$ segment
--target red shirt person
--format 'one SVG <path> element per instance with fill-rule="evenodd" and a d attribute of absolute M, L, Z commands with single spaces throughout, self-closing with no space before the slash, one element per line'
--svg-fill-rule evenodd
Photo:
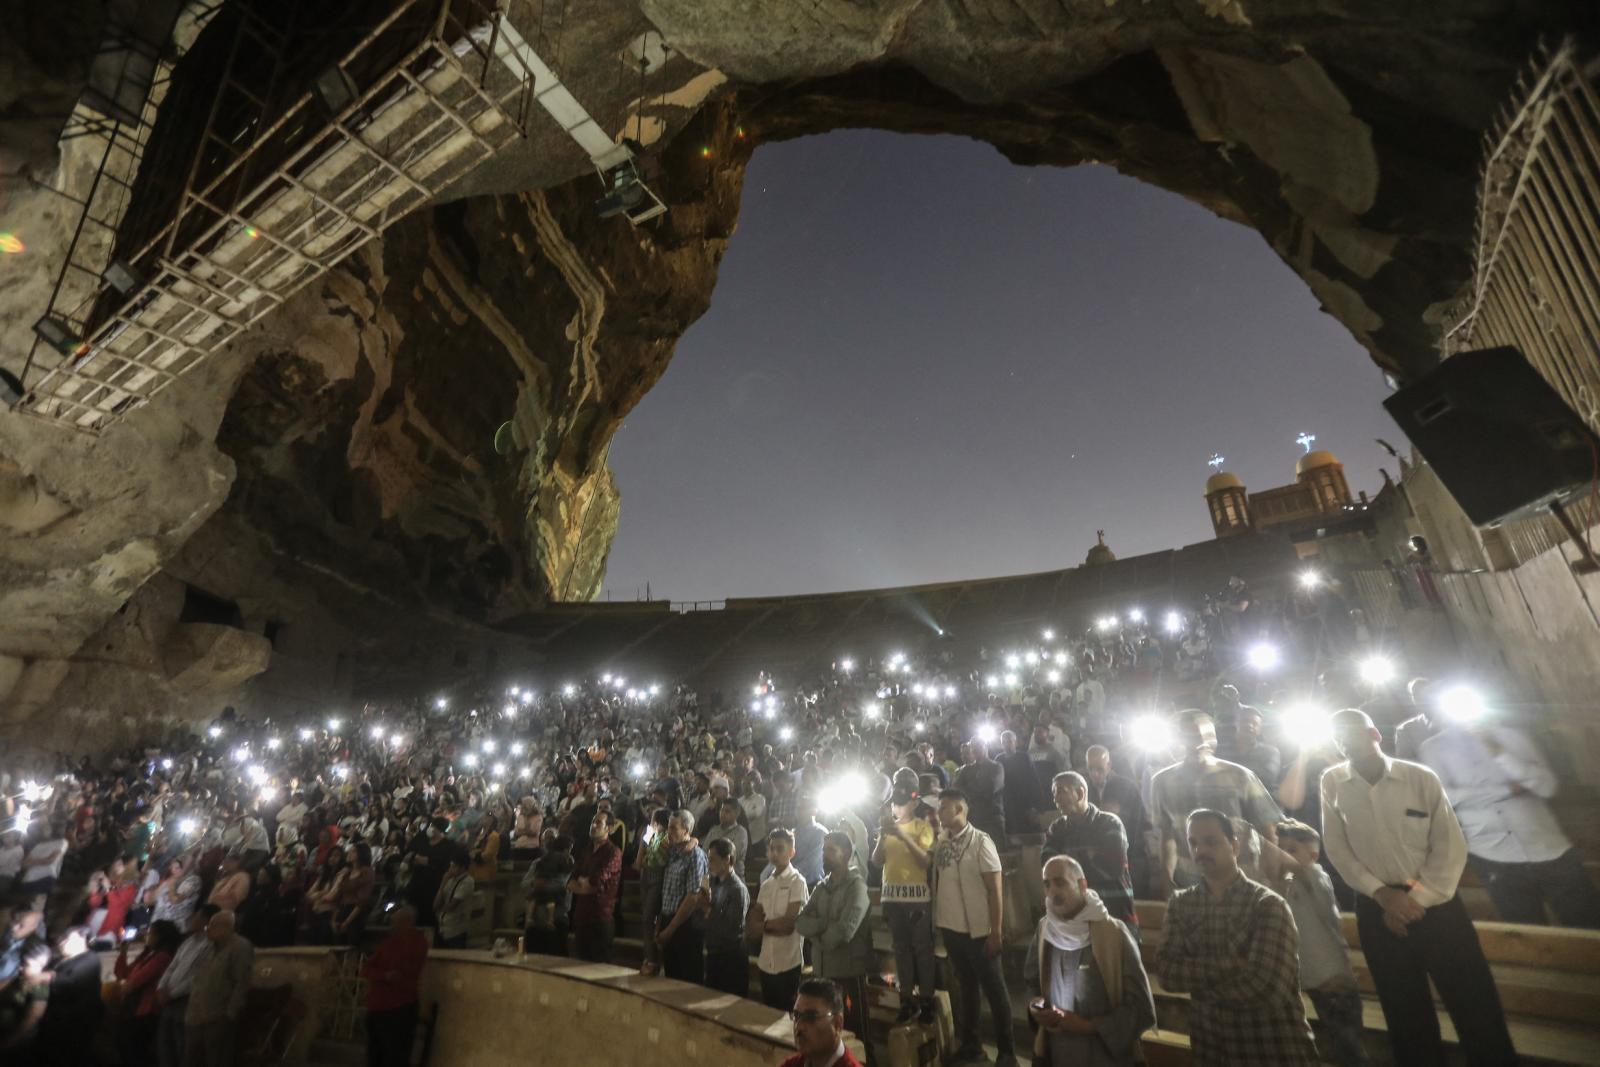
<path fill-rule="evenodd" d="M 576 866 L 569 884 L 574 900 L 571 924 L 578 957 L 588 961 L 609 963 L 615 929 L 614 915 L 621 881 L 622 850 L 608 838 L 612 830 L 612 815 L 600 810 L 590 821 L 590 847 L 587 854 Z"/>
<path fill-rule="evenodd" d="M 368 983 L 366 1033 L 369 1046 L 369 1063 L 378 1067 L 407 1067 L 411 1062 L 418 1012 L 420 978 L 429 950 L 427 939 L 416 927 L 414 909 L 403 905 L 390 914 L 391 931 L 366 960 L 361 973 Z"/>
<path fill-rule="evenodd" d="M 838 985 L 828 979 L 808 979 L 800 984 L 791 1015 L 797 1052 L 783 1061 L 781 1067 L 861 1067 L 846 1047 L 843 1040 L 844 1008 L 842 991 Z"/>

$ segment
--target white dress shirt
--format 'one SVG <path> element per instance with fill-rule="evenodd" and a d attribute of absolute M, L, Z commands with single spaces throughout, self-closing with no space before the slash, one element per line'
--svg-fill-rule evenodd
<path fill-rule="evenodd" d="M 1493 726 L 1480 732 L 1451 727 L 1427 739 L 1421 744 L 1422 761 L 1435 771 L 1448 792 L 1472 855 L 1495 862 L 1522 863 L 1552 861 L 1573 847 L 1545 802 L 1557 792 L 1557 777 L 1532 742 L 1518 730 Z M 1498 745 L 1498 753 L 1492 752 L 1488 739 Z"/>
<path fill-rule="evenodd" d="M 1384 886 L 1409 886 L 1411 897 L 1426 908 L 1452 900 L 1467 859 L 1466 840 L 1437 775 L 1422 765 L 1384 757 L 1385 774 L 1372 785 L 1346 761 L 1328 768 L 1320 779 L 1324 848 L 1331 862 L 1351 887 L 1369 897 Z"/>
<path fill-rule="evenodd" d="M 809 895 L 805 879 L 791 864 L 782 874 L 764 875 L 757 894 L 757 901 L 762 907 L 765 916 L 769 921 L 784 918 L 792 904 L 805 905 Z M 765 974 L 781 974 L 803 965 L 803 936 L 797 933 L 786 935 L 763 934 L 758 960 L 758 968 Z"/>

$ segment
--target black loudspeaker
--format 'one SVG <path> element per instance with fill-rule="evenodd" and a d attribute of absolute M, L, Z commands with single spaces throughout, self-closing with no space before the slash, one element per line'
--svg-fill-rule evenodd
<path fill-rule="evenodd" d="M 1552 504 L 1564 505 L 1589 492 L 1600 458 L 1600 440 L 1514 347 L 1499 347 L 1458 353 L 1384 401 L 1384 406 L 1473 522 L 1481 526 L 1493 526 L 1547 512 Z"/>

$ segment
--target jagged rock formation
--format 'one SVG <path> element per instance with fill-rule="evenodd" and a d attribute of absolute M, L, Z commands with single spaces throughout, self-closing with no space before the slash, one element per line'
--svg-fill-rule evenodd
<path fill-rule="evenodd" d="M 237 613 L 237 628 L 273 645 L 272 667 L 254 688 L 289 707 L 368 687 L 353 658 L 393 682 L 432 670 L 491 670 L 493 661 L 463 648 L 519 655 L 516 639 L 487 629 L 551 599 L 584 599 L 598 591 L 620 504 L 605 461 L 610 435 L 663 371 L 678 337 L 710 303 L 719 258 L 736 223 L 743 164 L 758 143 L 854 125 L 985 139 L 1022 166 L 1106 162 L 1255 228 L 1385 368 L 1407 377 L 1432 363 L 1436 316 L 1466 282 L 1479 138 L 1539 33 L 1589 29 L 1590 6 L 1569 0 L 1325 4 L 1319 0 L 1098 0 L 1052 4 L 1002 0 L 820 0 L 803 4 L 573 0 L 561 48 L 575 91 L 609 127 L 652 144 L 670 214 L 643 230 L 593 218 L 594 179 L 569 141 L 549 127 L 468 177 L 447 201 L 411 216 L 145 410 L 92 442 L 0 412 L 0 733 L 36 733 L 47 709 L 135 714 L 143 694 L 161 692 L 177 716 L 201 714 L 260 657 L 208 631 L 182 629 L 185 603 L 217 601 Z M 71 213 L 60 200 L 9 179 L 6 203 L 39 219 L 29 258 L 0 257 L 0 364 L 15 369 Z M 38 114 L 50 100 L 72 99 L 82 51 L 42 83 L 0 86 L 0 112 Z M 677 49 L 643 100 L 617 57 L 651 23 Z M 83 178 L 81 160 L 50 160 L 32 140 L 4 161 L 66 188 Z M 56 21 L 33 5 L 8 47 L 47 57 Z M 119 704 L 104 696 L 130 670 L 149 680 Z M 517 2 L 510 13 L 533 38 L 536 5 Z M 509 420 L 514 448 L 495 453 L 495 429 Z M 191 591 L 182 596 L 139 593 L 153 582 Z"/>

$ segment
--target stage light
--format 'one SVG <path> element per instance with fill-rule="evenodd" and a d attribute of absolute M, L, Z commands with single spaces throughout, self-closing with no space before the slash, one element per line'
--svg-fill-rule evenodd
<path fill-rule="evenodd" d="M 266 747 L 270 750 L 275 751 L 281 747 L 282 742 L 279 737 L 274 736 L 269 738 L 266 743 Z"/>
<path fill-rule="evenodd" d="M 207 731 L 209 737 L 213 739 L 219 738 L 222 735 L 223 731 L 221 727 L 213 724 Z"/>
<path fill-rule="evenodd" d="M 1170 634 L 1177 634 L 1181 632 L 1183 628 L 1183 619 L 1179 612 L 1175 611 L 1167 611 L 1165 618 L 1165 629 Z"/>
<path fill-rule="evenodd" d="M 63 356 L 72 356 L 80 346 L 81 342 L 68 325 L 57 319 L 46 316 L 34 322 L 33 331 L 40 340 Z"/>
<path fill-rule="evenodd" d="M 1139 623 L 1144 621 L 1144 614 L 1141 608 L 1133 608 L 1128 613 L 1129 620 L 1135 623 Z"/>
<path fill-rule="evenodd" d="M 1263 642 L 1250 647 L 1247 654 L 1247 661 L 1251 667 L 1260 672 L 1268 672 L 1276 669 L 1281 663 L 1281 653 L 1277 646 Z"/>
<path fill-rule="evenodd" d="M 1394 661 L 1383 655 L 1374 654 L 1366 657 L 1359 664 L 1359 673 L 1363 681 L 1373 686 L 1385 685 L 1395 678 L 1397 671 Z"/>
<path fill-rule="evenodd" d="M 983 723 L 978 728 L 976 732 L 977 738 L 987 744 L 991 744 L 998 738 L 998 731 L 992 723 Z"/>
<path fill-rule="evenodd" d="M 1132 728 L 1132 740 L 1136 746 L 1149 753 L 1161 753 L 1170 751 L 1174 742 L 1174 732 L 1171 724 L 1166 718 L 1156 715 L 1145 715 L 1133 721 Z"/>
<path fill-rule="evenodd" d="M 1280 729 L 1283 735 L 1294 740 L 1303 749 L 1321 748 L 1331 743 L 1333 736 L 1331 721 L 1326 709 L 1308 701 L 1288 705 L 1280 717 Z"/>
<path fill-rule="evenodd" d="M 1299 573 L 1298 580 L 1301 587 L 1306 590 L 1311 590 L 1319 587 L 1322 583 L 1323 579 L 1320 573 L 1314 569 L 1307 568 Z"/>
<path fill-rule="evenodd" d="M 1472 725 L 1483 719 L 1489 712 L 1483 694 L 1469 685 L 1457 684 L 1444 689 L 1437 698 L 1438 707 L 1448 718 L 1462 725 Z"/>
<path fill-rule="evenodd" d="M 1006 667 L 1010 669 L 1017 669 L 1020 665 L 1020 660 L 1019 656 L 1013 653 L 1005 656 L 1004 662 Z"/>
<path fill-rule="evenodd" d="M 863 713 L 866 718 L 875 720 L 881 715 L 881 707 L 877 703 L 869 702 L 863 706 Z"/>

